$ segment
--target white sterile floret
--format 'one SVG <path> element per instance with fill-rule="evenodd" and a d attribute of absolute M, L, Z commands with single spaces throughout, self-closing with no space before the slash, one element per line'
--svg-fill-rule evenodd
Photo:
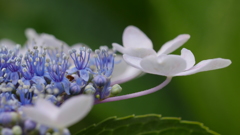
<path fill-rule="evenodd" d="M 65 102 L 59 107 L 56 106 L 50 102 L 46 100 L 42 99 L 37 99 L 35 106 L 26 106 L 22 107 L 23 113 L 30 119 L 44 125 L 49 127 L 54 128 L 62 129 L 68 127 L 77 122 L 86 116 L 91 109 L 93 105 L 94 99 L 92 95 L 79 95 L 81 96 L 76 96 L 69 99 Z"/>
<path fill-rule="evenodd" d="M 159 55 L 164 54 L 168 54 L 174 51 L 186 42 L 190 37 L 190 35 L 186 34 L 182 34 L 178 36 L 172 40 L 164 44 L 158 52 L 155 52 L 155 50 L 153 48 L 152 42 L 141 30 L 134 26 L 129 26 L 124 30 L 123 35 L 123 46 L 120 45 L 116 43 L 113 43 L 112 45 L 114 49 L 124 54 L 130 55 L 131 56 L 143 58 L 144 57 L 155 54 Z"/>

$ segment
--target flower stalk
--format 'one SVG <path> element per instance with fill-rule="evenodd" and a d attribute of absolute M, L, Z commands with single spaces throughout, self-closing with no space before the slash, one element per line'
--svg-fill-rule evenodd
<path fill-rule="evenodd" d="M 121 96 L 111 97 L 101 101 L 95 101 L 95 104 L 97 104 L 116 101 L 122 100 L 129 99 L 142 96 L 150 94 L 162 89 L 163 88 L 168 84 L 171 82 L 172 77 L 167 77 L 166 80 L 157 86 L 153 88 L 139 92 L 134 93 Z"/>

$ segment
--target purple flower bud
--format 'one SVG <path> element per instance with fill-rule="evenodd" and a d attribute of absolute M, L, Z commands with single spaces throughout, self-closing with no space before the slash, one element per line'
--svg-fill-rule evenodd
<path fill-rule="evenodd" d="M 8 112 L 4 112 L 0 114 L 0 123 L 3 124 L 9 124 L 12 120 L 12 115 Z"/>
<path fill-rule="evenodd" d="M 24 128 L 27 130 L 32 130 L 36 128 L 36 122 L 30 120 L 26 120 L 24 123 Z"/>
<path fill-rule="evenodd" d="M 95 76 L 93 80 L 94 84 L 97 88 L 100 88 L 104 87 L 107 81 L 106 77 L 105 77 L 102 75 L 98 75 L 96 76 Z"/>

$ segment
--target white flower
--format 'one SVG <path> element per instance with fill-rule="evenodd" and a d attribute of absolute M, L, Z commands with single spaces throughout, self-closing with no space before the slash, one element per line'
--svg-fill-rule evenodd
<path fill-rule="evenodd" d="M 177 55 L 164 55 L 166 54 L 158 55 L 152 55 L 142 58 L 135 57 L 125 54 L 123 56 L 124 60 L 129 64 L 143 71 L 148 73 L 166 76 L 170 77 L 175 76 L 183 76 L 198 73 L 196 72 L 201 72 L 205 71 L 218 69 L 226 67 L 230 65 L 231 61 L 227 59 L 224 59 L 220 58 L 204 60 L 200 62 L 196 65 L 194 67 L 195 61 L 195 60 L 194 56 L 191 51 L 184 48 L 181 51 L 181 56 Z"/>
<path fill-rule="evenodd" d="M 144 57 L 155 54 L 159 55 L 164 54 L 168 54 L 172 52 L 178 48 L 186 42 L 190 37 L 191 36 L 187 34 L 183 34 L 178 36 L 174 39 L 164 44 L 158 52 L 155 52 L 153 48 L 152 42 L 141 30 L 134 26 L 129 26 L 124 30 L 123 35 L 123 45 L 124 47 L 116 43 L 113 43 L 112 45 L 114 49 L 124 54 L 130 55 L 131 56 L 143 58 Z"/>
<path fill-rule="evenodd" d="M 59 107 L 56 106 L 50 102 L 46 100 L 42 99 L 37 99 L 35 106 L 26 106 L 22 107 L 23 113 L 29 118 L 41 124 L 48 126 L 52 128 L 56 128 L 60 129 L 68 127 L 73 124 L 77 122 L 86 116 L 86 115 L 91 109 L 93 105 L 94 99 L 92 95 L 82 95 L 78 96 L 72 97 L 66 101 Z"/>
<path fill-rule="evenodd" d="M 115 64 L 113 72 L 111 78 L 112 85 L 115 84 L 120 84 L 128 81 L 133 79 L 138 76 L 142 73 L 142 71 L 129 65 L 123 60 L 122 56 L 118 55 L 115 58 L 115 62 L 116 60 L 117 64 Z M 119 62 L 121 63 L 118 63 Z"/>

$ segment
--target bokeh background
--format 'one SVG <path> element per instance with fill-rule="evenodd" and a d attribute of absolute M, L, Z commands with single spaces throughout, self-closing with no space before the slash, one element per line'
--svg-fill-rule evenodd
<path fill-rule="evenodd" d="M 122 33 L 125 27 L 129 25 L 134 25 L 138 27 L 147 34 L 154 44 L 154 48 L 158 50 L 162 44 L 180 34 L 187 33 L 191 35 L 191 38 L 183 47 L 190 49 L 195 55 L 197 62 L 206 59 L 219 57 L 231 59 L 233 63 L 230 67 L 219 70 L 199 73 L 190 76 L 178 77 L 173 78 L 173 81 L 165 88 L 153 94 L 128 100 L 96 105 L 85 119 L 70 128 L 72 132 L 76 131 L 111 116 L 117 116 L 119 117 L 134 114 L 139 115 L 153 113 L 169 116 L 180 117 L 185 120 L 198 121 L 203 123 L 211 129 L 219 133 L 229 135 L 235 135 L 240 134 L 240 97 L 239 82 L 240 56 L 239 52 L 240 48 L 240 1 L 236 0 L 203 0 L 199 1 L 187 0 L 130 0 L 112 1 L 108 0 L 94 1 L 60 1 L 54 0 L 50 1 L 46 0 L 38 1 L 22 0 L 24 1 L 0 1 L 0 39 L 4 38 L 8 38 L 20 44 L 24 44 L 26 40 L 24 33 L 25 29 L 30 27 L 35 29 L 39 33 L 43 32 L 55 35 L 59 39 L 71 45 L 79 42 L 84 43 L 95 49 L 102 45 L 108 45 L 110 48 L 112 42 L 122 43 Z M 124 91 L 120 94 L 125 94 L 140 91 L 154 87 L 163 81 L 164 77 L 148 74 L 141 77 L 121 85 Z M 173 53 L 180 54 L 180 48 Z"/>

